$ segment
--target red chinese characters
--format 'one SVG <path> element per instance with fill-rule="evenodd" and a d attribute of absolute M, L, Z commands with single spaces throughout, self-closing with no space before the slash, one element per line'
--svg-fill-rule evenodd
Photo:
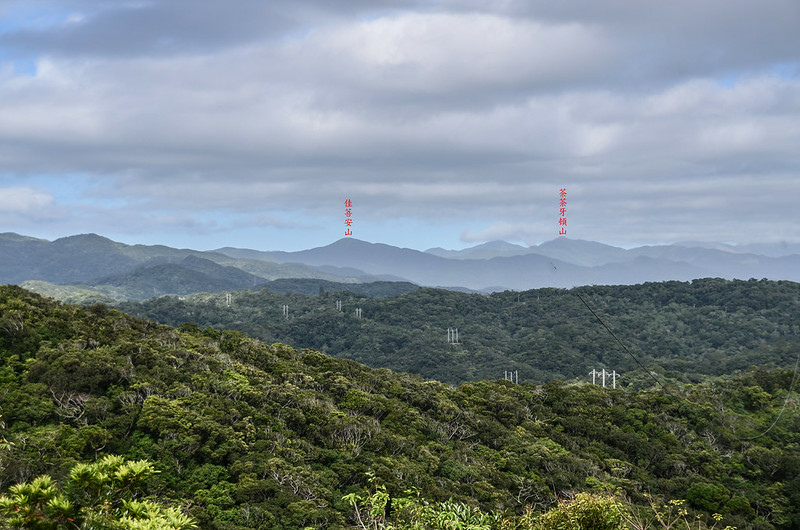
<path fill-rule="evenodd" d="M 351 227 L 353 226 L 352 211 L 352 202 L 349 198 L 344 201 L 345 209 L 345 215 L 346 217 L 344 223 L 347 228 L 346 229 L 344 235 L 347 236 L 351 236 L 352 232 Z"/>
<path fill-rule="evenodd" d="M 565 188 L 561 188 L 559 194 L 560 199 L 559 208 L 559 215 L 558 224 L 560 228 L 558 235 L 565 235 L 567 232 L 566 228 L 567 224 L 566 215 L 566 208 L 567 202 L 566 197 L 567 193 Z"/>

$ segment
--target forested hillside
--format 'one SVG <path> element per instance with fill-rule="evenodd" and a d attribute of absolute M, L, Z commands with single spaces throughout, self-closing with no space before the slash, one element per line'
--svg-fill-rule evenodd
<path fill-rule="evenodd" d="M 514 528 L 528 508 L 540 513 L 573 492 L 590 491 L 624 500 L 632 512 L 649 513 L 652 501 L 685 500 L 689 518 L 713 523 L 712 514 L 719 514 L 719 528 L 798 528 L 800 522 L 800 428 L 792 370 L 754 370 L 734 378 L 675 388 L 672 392 L 615 390 L 552 381 L 542 386 L 489 380 L 452 386 L 283 345 L 268 345 L 235 332 L 184 326 L 179 330 L 97 306 L 85 308 L 63 305 L 15 287 L 0 287 L 0 411 L 8 444 L 0 444 L 0 491 L 47 472 L 60 482 L 77 462 L 92 462 L 110 454 L 151 461 L 159 473 L 150 478 L 149 491 L 181 508 L 204 528 L 343 528 L 355 523 L 354 507 L 367 498 L 368 472 L 375 476 L 370 491 L 396 498 L 409 495 L 434 502 L 449 500 L 476 511 L 496 514 Z M 711 284 L 693 296 L 657 286 L 617 305 L 632 308 L 675 304 L 683 308 L 706 293 L 706 303 L 735 315 L 745 308 L 780 323 L 771 307 L 793 308 L 796 285 L 755 284 L 735 295 Z M 463 305 L 442 316 L 466 318 L 485 302 L 500 307 L 521 296 L 504 314 L 560 307 L 563 322 L 586 319 L 564 291 L 457 298 Z M 456 294 L 427 290 L 391 300 L 391 304 L 421 310 L 420 302 Z M 613 313 L 613 300 L 602 287 L 583 291 L 604 313 Z M 361 324 L 378 314 L 375 300 L 357 300 L 365 309 Z M 633 313 L 619 324 L 623 336 L 644 319 Z M 756 322 L 735 340 L 760 342 L 763 335 L 750 336 Z M 653 326 L 677 330 L 681 322 L 665 321 Z M 776 323 L 768 333 L 789 332 Z M 769 288 L 777 298 L 758 298 Z"/>
<path fill-rule="evenodd" d="M 800 284 L 786 281 L 701 279 L 689 282 L 650 283 L 631 286 L 589 286 L 571 289 L 545 289 L 477 295 L 434 289 L 422 289 L 390 298 L 370 298 L 350 292 L 327 292 L 313 296 L 269 291 L 235 293 L 229 306 L 224 295 L 197 295 L 184 299 L 165 297 L 119 306 L 130 313 L 172 325 L 193 321 L 201 328 L 234 329 L 269 342 L 282 342 L 298 348 L 314 348 L 337 357 L 353 359 L 371 366 L 409 372 L 450 383 L 501 378 L 506 370 L 518 370 L 520 380 L 541 383 L 555 379 L 587 381 L 589 371 L 605 369 L 623 374 L 619 384 L 641 388 L 654 382 L 598 321 L 578 296 L 583 298 L 639 360 L 666 381 L 699 382 L 705 377 L 729 374 L 752 367 L 793 367 L 800 338 Z M 448 344 L 448 328 L 458 329 L 460 345 Z M 288 306 L 288 317 L 283 314 L 283 305 Z M 361 307 L 361 319 L 354 313 Z"/>

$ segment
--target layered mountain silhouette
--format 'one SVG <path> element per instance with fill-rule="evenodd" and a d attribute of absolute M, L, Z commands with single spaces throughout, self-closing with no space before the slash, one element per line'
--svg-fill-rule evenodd
<path fill-rule="evenodd" d="M 319 267 L 324 265 L 362 271 L 374 275 L 389 275 L 427 286 L 448 287 L 462 287 L 479 291 L 518 290 L 545 287 L 569 287 L 591 284 L 633 284 L 651 281 L 686 280 L 705 277 L 719 277 L 729 279 L 767 278 L 800 281 L 800 253 L 774 257 L 744 252 L 733 247 L 728 250 L 704 246 L 664 245 L 625 249 L 596 242 L 561 238 L 528 248 L 503 242 L 493 242 L 458 251 L 435 248 L 424 252 L 354 239 L 343 239 L 326 246 L 295 252 L 264 252 L 227 248 L 217 249 L 220 253 L 284 263 L 293 263 Z"/>
<path fill-rule="evenodd" d="M 377 281 L 405 281 L 419 285 L 485 292 L 599 284 L 625 284 L 702 278 L 800 280 L 800 248 L 793 244 L 736 246 L 719 243 L 690 242 L 626 249 L 597 242 L 560 238 L 530 247 L 495 241 L 460 250 L 431 249 L 423 251 L 346 238 L 325 246 L 294 252 L 225 248 L 209 251 L 170 248 L 166 246 L 126 245 L 95 234 L 76 235 L 51 241 L 8 233 L 0 235 L 0 283 L 19 283 L 37 281 L 96 291 L 117 299 L 139 299 L 166 294 L 184 294 L 242 289 L 259 289 L 276 279 L 301 278 L 351 285 Z M 304 289 L 330 288 L 321 284 L 303 285 Z"/>
<path fill-rule="evenodd" d="M 232 266 L 224 266 L 207 259 L 190 255 L 175 263 L 149 263 L 124 273 L 88 281 L 86 286 L 98 288 L 108 287 L 117 288 L 118 294 L 127 299 L 142 299 L 166 293 L 181 295 L 203 292 L 216 292 L 254 288 L 265 283 L 267 280 Z"/>
<path fill-rule="evenodd" d="M 239 259 L 219 253 L 173 248 L 165 246 L 127 245 L 93 234 L 76 235 L 52 241 L 6 233 L 0 235 L 0 283 L 23 284 L 40 293 L 69 299 L 70 293 L 81 292 L 79 299 L 102 301 L 106 297 L 117 299 L 141 299 L 168 294 L 182 295 L 197 292 L 212 292 L 259 287 L 269 281 L 284 278 L 304 278 L 348 284 L 379 279 L 362 274 L 359 278 L 334 274 L 303 265 L 290 265 L 260 260 Z M 58 289 L 47 286 L 51 284 L 59 285 Z"/>

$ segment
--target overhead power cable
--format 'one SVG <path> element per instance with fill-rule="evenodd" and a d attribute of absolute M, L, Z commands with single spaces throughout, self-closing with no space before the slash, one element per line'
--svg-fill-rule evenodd
<path fill-rule="evenodd" d="M 666 392 L 681 399 L 684 399 L 670 391 L 657 379 L 651 371 L 646 368 L 643 364 L 623 343 L 579 294 L 575 293 L 581 301 L 600 323 L 612 336 L 620 345 L 649 376 Z M 775 419 L 768 428 L 756 436 L 744 438 L 734 435 L 734 437 L 740 441 L 747 441 L 754 440 L 769 433 L 776 425 L 787 407 L 789 399 L 793 392 L 798 376 L 798 370 L 800 367 L 800 352 L 798 352 L 798 356 L 795 364 L 793 378 L 782 407 Z"/>
<path fill-rule="evenodd" d="M 588 304 L 578 293 L 575 293 L 581 301 L 600 323 L 612 336 L 620 345 L 634 360 L 655 382 L 659 386 L 666 392 L 674 396 L 674 394 L 670 391 L 655 377 L 651 371 L 647 369 L 644 365 L 625 345 L 603 321 Z"/>
<path fill-rule="evenodd" d="M 744 438 L 736 437 L 741 441 L 748 441 L 756 439 L 769 433 L 775 426 L 781 417 L 786 408 L 789 399 L 792 394 L 798 375 L 798 368 L 800 365 L 800 352 L 799 350 L 794 370 L 794 375 L 782 407 L 772 424 L 763 432 L 753 437 Z"/>

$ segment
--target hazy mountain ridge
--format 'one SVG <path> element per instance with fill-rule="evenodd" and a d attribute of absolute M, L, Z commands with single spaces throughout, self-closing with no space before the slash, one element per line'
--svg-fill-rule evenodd
<path fill-rule="evenodd" d="M 437 248 L 421 251 L 347 238 L 319 247 L 294 252 L 225 248 L 209 251 L 173 248 L 161 245 L 126 245 L 95 234 L 85 234 L 49 241 L 9 233 L 0 235 L 0 283 L 35 281 L 96 288 L 108 297 L 137 299 L 168 294 L 184 294 L 256 287 L 264 282 L 281 278 L 313 278 L 345 283 L 381 281 L 404 281 L 420 285 L 464 291 L 490 292 L 550 287 L 569 287 L 594 284 L 611 285 L 718 277 L 728 279 L 767 279 L 800 281 L 800 254 L 777 255 L 795 250 L 795 245 L 755 245 L 736 247 L 724 244 L 684 242 L 672 245 L 643 246 L 627 249 L 590 241 L 559 238 L 528 248 L 501 241 L 493 241 L 458 251 Z M 775 255 L 771 256 L 744 251 L 758 246 Z"/>
<path fill-rule="evenodd" d="M 314 278 L 346 283 L 359 282 L 359 278 L 337 275 L 300 264 L 284 264 L 259 260 L 235 258 L 218 252 L 174 248 L 162 245 L 126 245 L 95 234 L 84 234 L 58 239 L 52 242 L 11 233 L 0 234 L 0 283 L 21 284 L 27 282 L 38 282 L 75 287 L 72 292 L 80 292 L 80 298 L 92 297 L 91 291 L 96 292 L 98 297 L 127 298 L 137 299 L 168 294 L 187 294 L 191 292 L 217 292 L 224 289 L 239 289 L 255 286 L 278 278 Z M 70 296 L 67 290 L 49 290 Z M 33 283 L 33 288 L 42 288 L 43 284 Z"/>
<path fill-rule="evenodd" d="M 486 259 L 494 257 L 505 257 L 524 254 L 530 252 L 529 248 L 523 246 L 510 243 L 503 241 L 492 241 L 461 250 L 449 250 L 438 247 L 428 249 L 424 252 L 445 258 L 460 259 L 472 258 L 475 259 Z"/>
<path fill-rule="evenodd" d="M 357 269 L 376 275 L 389 275 L 427 286 L 459 286 L 487 292 L 508 289 L 520 290 L 545 287 L 569 287 L 594 284 L 628 284 L 674 280 L 684 281 L 706 277 L 733 279 L 765 278 L 779 280 L 800 281 L 800 255 L 773 257 L 714 249 L 676 245 L 647 246 L 625 249 L 595 242 L 560 238 L 530 248 L 526 252 L 503 243 L 486 244 L 461 251 L 446 251 L 438 249 L 422 252 L 352 239 L 343 239 L 325 246 L 296 252 L 277 251 L 248 254 L 283 263 L 301 263 L 312 266 L 324 265 Z M 487 256 L 479 260 L 469 255 Z M 515 255 L 501 255 L 510 252 Z"/>

